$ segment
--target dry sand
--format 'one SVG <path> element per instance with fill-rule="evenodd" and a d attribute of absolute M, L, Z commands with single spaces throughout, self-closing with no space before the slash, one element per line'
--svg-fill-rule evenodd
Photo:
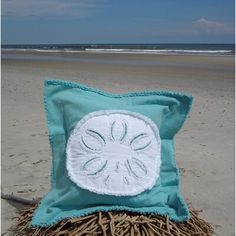
<path fill-rule="evenodd" d="M 194 97 L 194 103 L 190 114 L 184 126 L 176 137 L 176 158 L 182 174 L 181 188 L 184 196 L 189 199 L 196 208 L 203 209 L 202 217 L 213 223 L 216 227 L 216 235 L 234 235 L 234 120 L 234 58 L 230 56 L 192 56 L 101 54 L 86 53 L 72 56 L 74 61 L 26 60 L 2 60 L 2 192 L 7 193 L 13 193 L 19 196 L 28 198 L 41 197 L 49 190 L 51 161 L 43 103 L 43 82 L 46 77 L 75 81 L 112 92 L 123 92 L 149 89 L 154 90 L 167 89 L 191 93 Z M 2 234 L 9 231 L 9 227 L 13 224 L 17 215 L 15 208 L 4 200 L 2 200 Z"/>

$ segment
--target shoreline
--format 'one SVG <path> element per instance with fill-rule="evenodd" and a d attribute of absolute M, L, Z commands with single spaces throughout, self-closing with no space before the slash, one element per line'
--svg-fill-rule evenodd
<path fill-rule="evenodd" d="M 154 55 L 213 55 L 235 55 L 235 48 L 233 43 L 222 44 L 190 43 L 157 43 L 141 44 L 135 43 L 131 44 L 123 43 L 117 43 L 113 44 L 105 43 L 101 44 L 91 43 L 86 44 L 35 44 L 13 45 L 2 45 L 2 51 L 9 51 L 34 52 L 49 53 L 69 53 L 73 54 L 86 52 L 87 53 L 126 54 L 141 54 L 145 55 L 149 54 Z"/>
<path fill-rule="evenodd" d="M 181 53 L 182 49 L 178 52 L 164 52 L 156 53 L 152 50 L 148 51 L 141 52 L 143 51 L 118 51 L 88 50 L 80 50 L 82 51 L 76 50 L 52 50 L 32 49 L 6 49 L 2 48 L 1 53 L 7 55 L 12 54 L 41 55 L 55 55 L 72 56 L 76 56 L 90 54 L 100 54 L 113 55 L 136 56 L 206 56 L 213 57 L 222 56 L 226 56 L 233 57 L 236 55 L 233 53 L 208 53 L 203 51 L 200 53 Z"/>
<path fill-rule="evenodd" d="M 122 66 L 126 67 L 131 66 L 138 67 L 136 66 L 149 67 L 159 67 L 160 69 L 167 68 L 186 68 L 187 70 L 192 69 L 201 69 L 228 70 L 234 71 L 233 65 L 234 61 L 234 57 L 229 55 L 222 55 L 218 56 L 214 55 L 169 55 L 147 54 L 129 54 L 97 53 L 89 53 L 85 52 L 69 54 L 67 53 L 49 53 L 33 52 L 35 53 L 27 52 L 17 52 L 19 53 L 12 52 L 2 53 L 2 62 L 13 62 L 18 63 L 27 62 L 32 63 L 33 61 L 42 63 L 47 62 L 53 63 L 78 64 L 86 65 L 90 64 L 97 65 L 107 65 Z"/>

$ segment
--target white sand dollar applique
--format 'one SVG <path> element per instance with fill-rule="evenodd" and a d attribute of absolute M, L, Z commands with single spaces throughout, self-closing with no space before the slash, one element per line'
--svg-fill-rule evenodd
<path fill-rule="evenodd" d="M 120 196 L 133 196 L 153 187 L 159 177 L 161 161 L 161 143 L 158 129 L 152 120 L 138 113 L 122 110 L 104 110 L 90 113 L 78 122 L 69 139 L 66 148 L 67 156 L 66 165 L 70 179 L 77 185 L 82 188 L 96 193 Z"/>

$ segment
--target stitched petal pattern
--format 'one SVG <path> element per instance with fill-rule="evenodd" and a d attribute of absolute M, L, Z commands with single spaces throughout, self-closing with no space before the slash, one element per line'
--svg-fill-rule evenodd
<path fill-rule="evenodd" d="M 67 146 L 67 168 L 70 179 L 80 187 L 97 193 L 104 194 L 122 196 L 129 196 L 136 195 L 147 189 L 152 188 L 159 176 L 161 162 L 160 153 L 160 142 L 159 131 L 155 124 L 148 118 L 140 114 L 121 110 L 111 110 L 109 111 L 100 111 L 91 113 L 87 115 L 81 120 L 77 124 L 69 139 Z"/>

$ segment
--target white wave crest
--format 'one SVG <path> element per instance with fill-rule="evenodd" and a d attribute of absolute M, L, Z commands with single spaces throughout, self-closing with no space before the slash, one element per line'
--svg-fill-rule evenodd
<path fill-rule="evenodd" d="M 147 54 L 228 54 L 232 53 L 232 50 L 193 50 L 167 49 L 163 49 L 155 50 L 157 49 L 151 50 L 133 49 L 92 49 L 88 48 L 87 50 L 86 48 L 86 52 L 109 53 L 128 53 Z"/>

